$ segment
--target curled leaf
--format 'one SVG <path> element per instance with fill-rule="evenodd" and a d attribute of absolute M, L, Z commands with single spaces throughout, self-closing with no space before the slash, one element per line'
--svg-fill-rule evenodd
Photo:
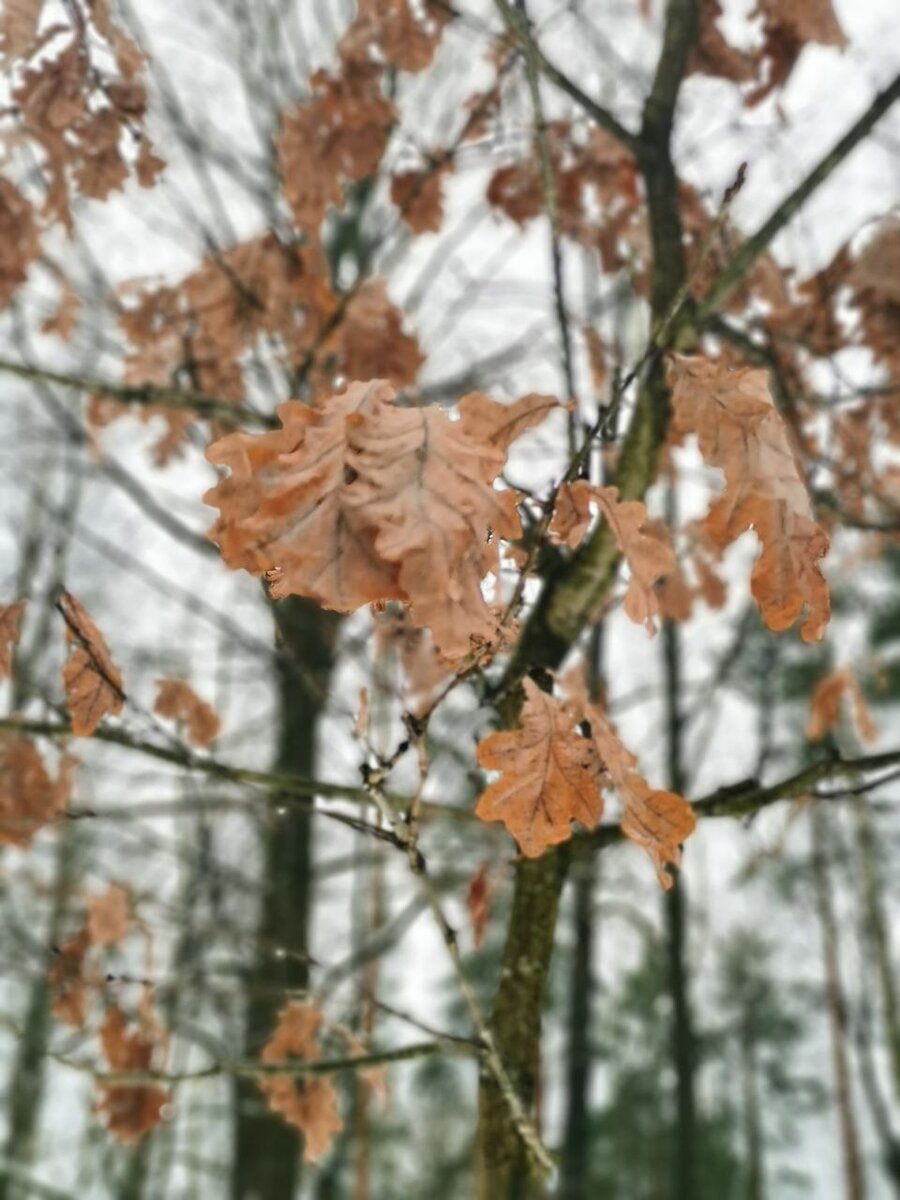
<path fill-rule="evenodd" d="M 66 622 L 70 653 L 62 671 L 73 731 L 76 736 L 90 736 L 104 716 L 121 712 L 125 699 L 121 674 L 113 661 L 103 635 L 88 615 L 83 605 L 65 590 L 61 596 L 59 607 Z"/>
<path fill-rule="evenodd" d="M 830 617 L 830 594 L 819 564 L 830 546 L 825 532 L 814 520 L 812 508 L 786 429 L 771 399 L 766 371 L 748 368 L 731 371 L 722 363 L 697 357 L 675 359 L 670 369 L 675 430 L 679 434 L 696 433 L 705 462 L 724 471 L 725 488 L 702 524 L 712 543 L 721 550 L 752 527 L 763 546 L 751 576 L 751 589 L 768 627 L 781 632 L 802 617 L 801 635 L 805 641 L 819 640 Z"/>

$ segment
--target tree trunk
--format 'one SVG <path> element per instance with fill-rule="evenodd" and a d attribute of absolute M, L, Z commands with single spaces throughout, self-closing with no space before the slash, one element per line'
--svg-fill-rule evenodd
<path fill-rule="evenodd" d="M 883 903 L 883 886 L 879 870 L 868 802 L 865 796 L 858 796 L 855 808 L 857 847 L 861 870 L 865 919 L 865 931 L 872 947 L 881 994 L 883 1018 L 886 1032 L 895 1101 L 900 1105 L 900 1012 L 898 1008 L 897 991 L 888 930 Z"/>
<path fill-rule="evenodd" d="M 308 936 L 311 900 L 312 823 L 308 814 L 294 807 L 284 819 L 275 818 L 265 833 L 262 906 L 259 923 L 257 963 L 248 998 L 245 1041 L 246 1055 L 255 1057 L 272 1030 L 286 990 L 306 988 L 308 981 Z M 303 673 L 284 667 L 279 678 L 280 728 L 275 770 L 307 776 L 315 775 L 315 732 L 333 660 L 333 647 L 339 618 L 306 600 L 293 597 L 278 603 L 273 612 L 287 657 L 303 665 Z M 300 1180 L 300 1146 L 296 1131 L 265 1108 L 258 1089 L 251 1081 L 238 1080 L 235 1085 L 237 1116 L 231 1193 L 234 1200 L 292 1200 Z"/>
<path fill-rule="evenodd" d="M 838 927 L 832 901 L 828 876 L 828 845 L 826 817 L 815 800 L 810 807 L 813 870 L 817 911 L 821 927 L 826 989 L 826 1004 L 829 1023 L 837 1105 L 839 1116 L 845 1180 L 844 1194 L 847 1200 L 864 1200 L 865 1192 L 857 1124 L 854 1110 L 846 1038 L 847 1010 L 844 990 L 840 972 Z"/>
<path fill-rule="evenodd" d="M 22 1028 L 22 1036 L 18 1041 L 7 1094 L 8 1129 L 3 1159 L 27 1170 L 33 1161 L 43 1094 L 44 1070 L 50 1027 L 52 998 L 46 975 L 43 969 L 31 986 Z M 66 910 L 71 890 L 75 860 L 75 835 L 72 826 L 64 824 L 59 828 L 53 906 L 47 931 L 47 941 L 56 947 L 63 939 L 63 928 Z M 25 1194 L 13 1175 L 0 1170 L 0 1200 L 11 1200 Z"/>
<path fill-rule="evenodd" d="M 573 919 L 575 942 L 570 983 L 570 996 L 566 1083 L 566 1109 L 561 1190 L 561 1200 L 587 1200 L 590 1195 L 590 1155 L 589 1104 L 591 1061 L 590 1038 L 590 1006 L 593 982 L 592 975 L 592 961 L 594 934 L 593 898 L 596 861 L 590 847 L 586 846 L 573 865 L 574 907 Z"/>
<path fill-rule="evenodd" d="M 747 1200 L 764 1200 L 765 1193 L 763 1132 L 760 1109 L 757 1072 L 753 1041 L 749 1031 L 744 1030 L 739 1050 L 741 1063 L 741 1079 L 743 1098 L 743 1114 L 745 1137 L 745 1150 L 747 1162 Z"/>
<path fill-rule="evenodd" d="M 674 1200 L 694 1200 L 696 1183 L 696 1109 L 694 1084 L 696 1047 L 689 993 L 689 970 L 686 946 L 687 904 L 683 880 L 679 874 L 664 897 L 664 917 L 666 929 L 672 1016 L 671 1047 L 675 1076 L 676 1106 Z M 673 623 L 666 621 L 663 630 L 663 640 L 666 710 L 668 781 L 672 790 L 682 794 L 685 784 L 682 757 L 681 675 L 680 632 Z M 674 519 L 674 498 L 670 488 L 669 497 L 670 518 Z"/>

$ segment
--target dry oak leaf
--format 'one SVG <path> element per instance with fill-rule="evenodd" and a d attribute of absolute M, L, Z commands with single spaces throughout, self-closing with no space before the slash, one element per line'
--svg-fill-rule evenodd
<path fill-rule="evenodd" d="M 133 1144 L 139 1141 L 162 1120 L 162 1110 L 171 1098 L 169 1093 L 157 1086 L 140 1084 L 104 1084 L 101 1088 L 97 1107 L 104 1119 L 107 1128 L 117 1140 L 125 1144 Z M 139 1029 L 129 1030 L 125 1016 L 119 1008 L 115 1006 L 109 1009 L 100 1032 L 102 1050 L 113 1071 L 146 1071 L 152 1069 L 156 1044 Z"/>
<path fill-rule="evenodd" d="M 91 944 L 91 939 L 87 929 L 83 928 L 60 947 L 46 977 L 53 996 L 51 1011 L 54 1017 L 73 1028 L 84 1029 L 87 1007 L 87 990 L 83 967 L 85 958 Z"/>
<path fill-rule="evenodd" d="M 450 16 L 441 6 L 428 0 L 421 6 L 408 0 L 359 0 L 358 14 L 341 39 L 338 50 L 346 73 L 356 67 L 367 67 L 375 58 L 390 66 L 413 73 L 421 72 L 430 65 Z M 420 19 L 415 12 L 416 7 L 424 8 L 424 19 Z"/>
<path fill-rule="evenodd" d="M 337 1110 L 337 1098 L 333 1083 L 326 1077 L 269 1076 L 259 1081 L 259 1086 L 266 1098 L 269 1108 L 280 1115 L 304 1136 L 304 1160 L 315 1164 L 328 1149 L 334 1136 L 344 1125 Z M 261 1052 L 261 1062 L 269 1064 L 283 1063 L 288 1059 L 300 1059 L 310 1062 L 320 1061 L 322 1053 L 315 1037 L 322 1021 L 322 1014 L 315 1006 L 291 1001 L 280 1010 L 276 1028 Z"/>
<path fill-rule="evenodd" d="M 757 105 L 774 90 L 787 82 L 805 45 L 810 42 L 836 47 L 842 50 L 847 46 L 847 39 L 835 15 L 831 0 L 758 0 L 751 17 L 761 16 L 763 23 L 763 43 L 753 56 L 758 70 L 767 68 L 767 79 L 746 97 L 745 103 L 749 106 Z"/>
<path fill-rule="evenodd" d="M 479 800 L 474 813 L 483 821 L 503 821 L 525 857 L 537 858 L 549 847 L 568 840 L 572 835 L 571 822 L 577 820 L 590 829 L 602 816 L 603 802 L 598 783 L 599 765 L 591 743 L 577 732 L 574 714 L 528 678 L 523 682 L 525 697 L 518 729 L 492 733 L 477 746 L 477 760 L 484 769 L 501 771 L 500 778 L 489 785 Z"/>
<path fill-rule="evenodd" d="M 747 57 L 729 43 L 717 25 L 722 13 L 720 0 L 700 0 L 699 11 L 699 25 L 697 39 L 690 56 L 688 69 L 689 73 L 698 73 L 728 79 L 734 82 L 742 82 L 752 74 L 752 65 Z"/>
<path fill-rule="evenodd" d="M 424 358 L 415 336 L 403 332 L 403 314 L 390 300 L 385 279 L 373 277 L 362 282 L 347 306 L 345 316 L 335 336 L 326 346 L 326 351 L 333 346 L 341 353 L 343 371 L 351 379 L 385 379 L 399 388 L 413 384 Z"/>
<path fill-rule="evenodd" d="M 73 733 L 77 736 L 90 736 L 104 716 L 119 714 L 124 703 L 122 676 L 112 659 L 105 639 L 80 602 L 67 591 L 62 591 L 58 606 L 66 622 L 70 654 L 64 666 L 63 676 Z"/>
<path fill-rule="evenodd" d="M 129 889 L 121 885 L 111 883 L 105 892 L 88 898 L 87 903 L 87 927 L 91 942 L 99 946 L 110 946 L 120 944 L 128 936 L 130 921 L 131 893 Z"/>
<path fill-rule="evenodd" d="M 357 181 L 373 174 L 378 168 L 396 115 L 394 105 L 380 92 L 381 69 L 370 62 L 336 78 L 319 71 L 312 78 L 313 97 L 285 114 L 276 144 L 284 191 L 298 228 L 313 235 L 318 229 L 329 206 L 343 203 L 343 183 Z"/>
<path fill-rule="evenodd" d="M 842 701 L 845 696 L 850 700 L 855 724 L 863 741 L 872 744 L 877 738 L 877 731 L 870 711 L 857 678 L 851 667 L 847 665 L 828 674 L 818 682 L 811 698 L 809 718 L 806 731 L 807 738 L 812 741 L 821 741 L 828 732 L 836 727 L 840 718 Z"/>
<path fill-rule="evenodd" d="M 61 756 L 56 780 L 52 778 L 37 747 L 33 742 L 10 731 L 0 731 L 0 843 L 26 847 L 42 827 L 54 820 L 66 809 L 70 798 L 74 771 L 78 761 L 67 755 Z"/>
<path fill-rule="evenodd" d="M 12 670 L 12 657 L 13 647 L 19 642 L 21 622 L 27 603 L 24 599 L 8 605 L 0 605 L 0 679 L 10 677 Z"/>
<path fill-rule="evenodd" d="M 36 47 L 38 39 L 38 29 L 44 0 L 4 0 L 3 10 L 0 14 L 0 54 L 10 60 L 18 58 L 27 58 Z"/>
<path fill-rule="evenodd" d="M 186 682 L 174 679 L 158 679 L 157 684 L 158 691 L 154 711 L 160 716 L 169 718 L 185 725 L 187 739 L 194 746 L 203 747 L 215 740 L 219 733 L 221 724 L 218 716 L 211 705 L 200 698 Z"/>
<path fill-rule="evenodd" d="M 618 794 L 622 808 L 620 823 L 623 835 L 647 852 L 654 864 L 660 884 L 665 889 L 672 887 L 673 877 L 666 868 L 669 863 L 677 867 L 681 860 L 681 845 L 696 827 L 696 815 L 688 802 L 676 793 L 653 789 L 638 769 L 636 757 L 624 744 L 606 713 L 597 705 L 589 702 L 581 684 L 570 685 L 576 716 L 587 721 L 590 727 L 590 738 L 598 760 Z"/>
<path fill-rule="evenodd" d="M 751 590 L 769 629 L 782 632 L 803 616 L 801 635 L 806 642 L 821 639 L 830 616 L 830 593 L 819 564 L 830 546 L 826 532 L 814 521 L 812 508 L 790 441 L 787 428 L 773 404 L 765 370 L 742 368 L 732 371 L 720 363 L 699 357 L 677 357 L 669 364 L 675 434 L 696 433 L 704 460 L 725 473 L 725 488 L 701 525 L 715 547 L 722 549 L 753 527 L 763 547 L 751 574 Z"/>
<path fill-rule="evenodd" d="M 32 205 L 10 181 L 0 177 L 0 309 L 6 307 L 21 284 L 25 282 L 30 264 L 35 260 L 40 251 L 39 230 Z"/>
<path fill-rule="evenodd" d="M 631 571 L 631 575 L 624 603 L 625 614 L 635 623 L 643 624 L 651 635 L 656 632 L 653 618 L 659 611 L 659 602 L 656 593 L 657 584 L 676 569 L 676 560 L 672 548 L 654 532 L 643 502 L 635 500 L 620 501 L 616 487 L 598 487 L 583 480 L 564 486 L 562 511 L 552 527 L 558 532 L 564 528 L 569 545 L 577 545 L 576 534 L 583 532 L 581 517 L 590 501 L 596 503 Z"/>
<path fill-rule="evenodd" d="M 307 595 L 328 608 L 348 612 L 369 603 L 395 599 L 408 602 L 415 625 L 430 627 L 440 653 L 449 660 L 467 655 L 474 640 L 493 641 L 499 622 L 482 595 L 481 582 L 496 565 L 497 537 L 516 538 L 521 531 L 513 493 L 495 491 L 492 484 L 505 462 L 504 442 L 523 424 L 516 405 L 499 406 L 492 419 L 485 416 L 486 398 L 464 406 L 458 422 L 436 407 L 404 409 L 393 404 L 394 392 L 384 381 L 354 384 L 316 409 L 291 401 L 279 407 L 283 429 L 262 435 L 232 434 L 210 447 L 209 460 L 230 467 L 232 474 L 207 493 L 206 502 L 220 508 L 221 517 L 211 532 L 228 564 L 268 577 L 275 598 L 292 594 Z"/>
<path fill-rule="evenodd" d="M 412 232 L 419 234 L 438 231 L 442 224 L 444 215 L 442 185 L 445 168 L 398 172 L 391 177 L 390 197 L 400 211 L 401 217 Z"/>

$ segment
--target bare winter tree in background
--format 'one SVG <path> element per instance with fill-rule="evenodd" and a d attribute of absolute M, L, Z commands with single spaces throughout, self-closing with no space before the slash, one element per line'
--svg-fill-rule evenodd
<path fill-rule="evenodd" d="M 900 1196 L 900 1014 L 891 935 L 900 757 L 900 240 L 896 14 L 884 3 L 522 0 L 263 0 L 132 5 L 124 0 L 7 0 L 0 14 L 0 346 L 3 522 L 0 528 L 0 783 L 3 1138 L 0 1197 L 460 1198 L 666 1200 Z"/>

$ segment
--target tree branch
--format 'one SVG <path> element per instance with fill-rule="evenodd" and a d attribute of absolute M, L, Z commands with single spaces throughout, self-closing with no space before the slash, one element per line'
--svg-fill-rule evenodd
<path fill-rule="evenodd" d="M 876 95 L 868 108 L 799 184 L 777 207 L 756 233 L 744 242 L 724 267 L 697 311 L 696 318 L 699 327 L 705 324 L 722 306 L 734 288 L 746 274 L 753 262 L 765 251 L 776 236 L 789 222 L 807 200 L 857 146 L 900 96 L 900 73 L 887 88 Z"/>

